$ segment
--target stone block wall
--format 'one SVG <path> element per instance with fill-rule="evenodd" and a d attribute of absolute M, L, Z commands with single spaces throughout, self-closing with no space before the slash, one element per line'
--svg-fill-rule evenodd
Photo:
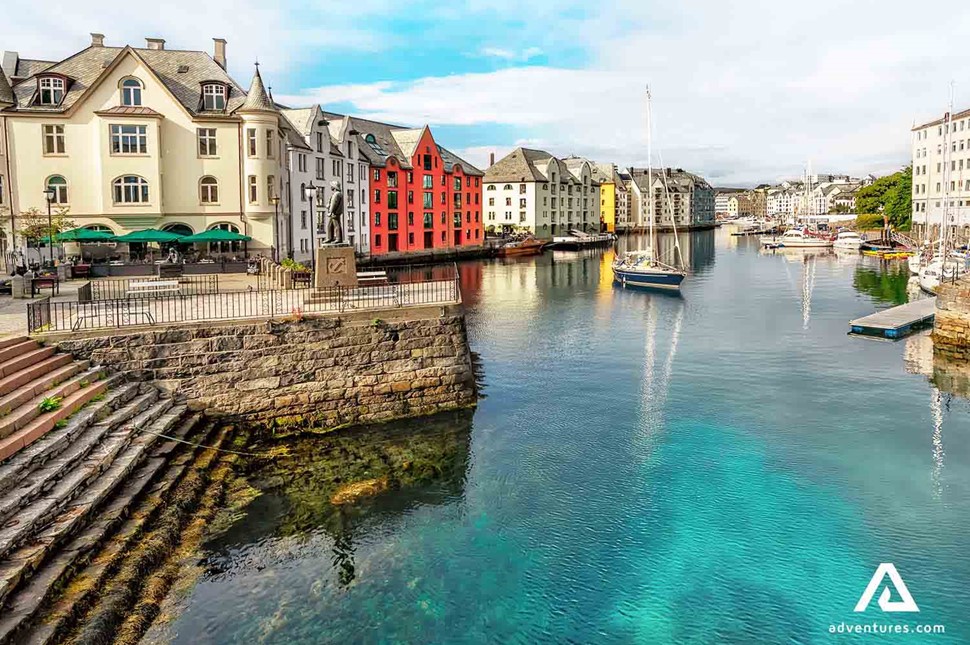
<path fill-rule="evenodd" d="M 326 318 L 319 317 L 278 321 L 237 321 L 115 333 L 111 335 L 62 335 L 45 339 L 74 356 L 128 372 L 133 378 L 149 381 L 186 399 L 191 407 L 217 415 L 227 415 L 252 421 L 319 425 L 325 427 L 362 424 L 427 414 L 474 405 L 477 395 L 461 307 L 433 307 Z"/>
<path fill-rule="evenodd" d="M 970 359 L 970 280 L 963 279 L 954 284 L 944 284 L 939 287 L 937 297 L 937 309 L 935 317 L 933 335 L 934 351 L 947 358 L 965 361 Z"/>

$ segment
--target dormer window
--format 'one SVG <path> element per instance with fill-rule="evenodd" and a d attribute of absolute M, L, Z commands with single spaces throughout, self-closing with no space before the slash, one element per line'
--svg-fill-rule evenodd
<path fill-rule="evenodd" d="M 203 109 L 206 111 L 224 111 L 226 107 L 226 85 L 215 83 L 203 84 Z"/>
<path fill-rule="evenodd" d="M 40 77 L 38 81 L 39 97 L 39 101 L 40 105 L 51 106 L 56 106 L 60 104 L 64 97 L 65 89 L 65 82 L 63 78 L 48 76 L 46 77 Z"/>
<path fill-rule="evenodd" d="M 142 106 L 142 94 L 143 86 L 140 80 L 133 78 L 127 78 L 121 82 L 121 104 L 124 106 Z"/>

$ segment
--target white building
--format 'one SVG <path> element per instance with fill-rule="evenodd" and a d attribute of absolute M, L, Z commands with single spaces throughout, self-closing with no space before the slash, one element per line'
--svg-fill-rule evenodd
<path fill-rule="evenodd" d="M 517 147 L 508 155 L 490 167 L 485 173 L 483 190 L 484 200 L 484 223 L 487 231 L 498 233 L 524 229 L 541 238 L 563 235 L 574 229 L 592 232 L 599 230 L 600 210 L 599 184 L 593 180 L 591 166 L 585 159 L 570 171 L 565 162 L 544 151 Z"/>
<path fill-rule="evenodd" d="M 970 108 L 912 128 L 912 197 L 913 221 L 918 226 L 939 227 L 944 220 L 950 226 L 965 229 L 970 223 Z M 949 187 L 949 198 L 944 194 Z"/>
<path fill-rule="evenodd" d="M 710 228 L 715 225 L 715 192 L 708 182 L 699 176 L 680 169 L 654 169 L 652 173 L 654 196 L 652 214 L 650 210 L 650 205 L 647 170 L 632 168 L 628 170 L 632 178 L 631 205 L 632 228 L 636 230 L 644 230 L 649 227 L 651 217 L 655 227 L 662 230 L 676 227 L 683 230 Z"/>

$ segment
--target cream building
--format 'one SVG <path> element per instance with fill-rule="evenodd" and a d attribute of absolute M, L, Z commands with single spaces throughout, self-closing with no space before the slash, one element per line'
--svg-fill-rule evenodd
<path fill-rule="evenodd" d="M 53 208 L 66 210 L 78 227 L 106 227 L 117 234 L 150 227 L 192 234 L 219 227 L 253 236 L 249 249 L 269 252 L 287 215 L 290 200 L 283 194 L 288 127 L 268 95 L 257 68 L 248 91 L 226 74 L 226 40 L 214 39 L 213 56 L 197 51 L 167 50 L 163 39 L 149 38 L 144 48 L 104 46 L 104 36 L 94 33 L 89 47 L 59 62 L 20 59 L 16 53 L 4 52 L 0 88 L 0 122 L 4 204 L 13 216 L 6 219 L 4 233 L 9 239 L 16 229 L 16 215 L 33 207 L 46 213 L 45 189 L 53 190 Z"/>
<path fill-rule="evenodd" d="M 946 221 L 950 227 L 965 229 L 970 225 L 970 108 L 914 127 L 911 132 L 912 160 L 912 212 L 914 224 L 920 228 L 940 226 L 941 222 Z"/>
<path fill-rule="evenodd" d="M 591 232 L 599 231 L 600 209 L 600 185 L 592 178 L 592 166 L 587 160 L 570 160 L 572 170 L 561 160 L 544 151 L 524 148 L 517 148 L 490 167 L 485 173 L 483 190 L 484 202 L 483 213 L 486 230 L 498 233 L 524 229 L 541 238 L 549 238 L 555 235 L 565 235 L 575 229 Z"/>
<path fill-rule="evenodd" d="M 713 228 L 715 224 L 715 190 L 700 176 L 678 169 L 655 169 L 649 175 L 647 169 L 630 168 L 629 172 L 632 178 L 631 205 L 632 229 L 639 231 L 648 230 L 652 217 L 654 227 L 663 230 L 677 228 L 685 230 Z M 652 213 L 649 187 L 651 180 L 654 193 Z"/>

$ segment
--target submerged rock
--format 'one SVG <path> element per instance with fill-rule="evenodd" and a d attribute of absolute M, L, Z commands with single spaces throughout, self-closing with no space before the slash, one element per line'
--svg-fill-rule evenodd
<path fill-rule="evenodd" d="M 330 498 L 331 504 L 336 505 L 350 504 L 354 503 L 363 497 L 371 497 L 379 494 L 389 489 L 389 480 L 387 476 L 360 481 L 346 484 L 338 488 Z"/>

